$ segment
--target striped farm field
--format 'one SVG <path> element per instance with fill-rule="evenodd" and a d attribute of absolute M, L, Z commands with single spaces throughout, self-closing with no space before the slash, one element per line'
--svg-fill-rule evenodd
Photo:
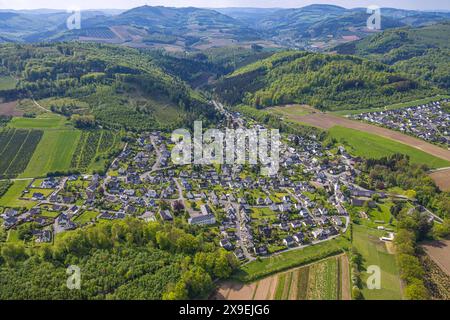
<path fill-rule="evenodd" d="M 43 135 L 43 131 L 37 130 L 8 129 L 0 131 L 0 178 L 14 178 L 25 170 L 33 154 Z"/>
<path fill-rule="evenodd" d="M 245 285 L 235 282 L 227 282 L 222 284 L 217 291 L 213 298 L 217 299 L 236 300 L 335 300 L 350 299 L 349 272 L 347 264 L 349 259 L 344 255 L 339 255 L 320 261 L 316 263 L 273 275 L 250 284 Z"/>

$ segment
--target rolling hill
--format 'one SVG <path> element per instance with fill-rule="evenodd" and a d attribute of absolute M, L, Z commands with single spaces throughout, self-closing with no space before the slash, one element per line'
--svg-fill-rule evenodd
<path fill-rule="evenodd" d="M 391 65 L 397 70 L 409 74 L 415 78 L 419 78 L 431 81 L 437 85 L 445 89 L 450 88 L 450 22 L 417 28 L 405 28 L 390 30 L 384 32 L 359 41 L 338 46 L 334 49 L 339 53 L 352 54 L 359 55 Z"/>
<path fill-rule="evenodd" d="M 216 94 L 225 102 L 232 105 L 242 103 L 252 105 L 258 108 L 293 103 L 308 104 L 322 110 L 331 110 L 354 109 L 378 107 L 393 103 L 436 94 L 442 91 L 424 82 L 405 75 L 384 64 L 353 56 L 343 55 L 330 55 L 297 51 L 285 51 L 239 69 L 227 76 L 217 83 L 215 90 Z"/>
<path fill-rule="evenodd" d="M 255 42 L 266 47 L 282 46 L 294 48 L 303 48 L 320 51 L 330 47 L 372 35 L 375 31 L 367 29 L 367 20 L 370 16 L 365 8 L 348 9 L 332 5 L 311 5 L 306 7 L 289 9 L 239 8 L 207 9 L 190 7 L 186 8 L 177 8 L 157 6 L 142 6 L 124 12 L 111 10 L 82 11 L 82 30 L 67 30 L 66 19 L 70 14 L 66 12 L 50 10 L 24 11 L 0 11 L 0 39 L 18 42 L 71 41 L 95 42 L 125 45 L 131 47 L 139 47 L 164 48 L 170 51 L 199 50 L 234 45 L 245 45 L 250 46 Z M 450 19 L 450 12 L 425 12 L 386 8 L 382 8 L 382 18 L 381 25 L 383 30 L 408 26 L 417 27 L 442 22 Z"/>
<path fill-rule="evenodd" d="M 164 72 L 153 60 L 150 56 L 135 49 L 96 44 L 67 43 L 63 44 L 20 45 L 12 44 L 1 44 L 0 57 L 4 71 L 19 79 L 15 89 L 0 90 L 0 97 L 8 101 L 27 98 L 40 99 L 47 109 L 73 119 L 77 119 L 79 125 L 86 120 L 92 125 L 92 120 L 108 128 L 124 128 L 130 130 L 139 130 L 176 127 L 200 116 L 211 120 L 215 119 L 215 111 L 196 93 L 182 81 Z"/>

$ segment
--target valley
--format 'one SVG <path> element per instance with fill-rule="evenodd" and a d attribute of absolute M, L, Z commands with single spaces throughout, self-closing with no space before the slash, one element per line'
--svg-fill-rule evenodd
<path fill-rule="evenodd" d="M 449 13 L 383 8 L 383 29 L 367 29 L 367 9 L 315 4 L 301 8 L 179 8 L 147 5 L 125 10 L 86 10 L 82 29 L 66 30 L 67 13 L 56 10 L 0 10 L 0 300 L 386 300 L 446 299 L 450 294 L 445 255 L 450 229 L 449 72 L 448 67 Z M 66 285 L 68 265 L 82 269 L 82 290 L 73 290 Z M 193 130 L 201 120 L 203 141 L 192 144 Z M 189 148 L 182 149 L 185 162 L 175 162 L 185 141 Z M 379 267 L 380 286 L 374 289 L 376 271 Z M 270 133 L 272 140 L 263 141 L 264 133 Z M 215 159 L 226 153 L 227 162 Z"/>

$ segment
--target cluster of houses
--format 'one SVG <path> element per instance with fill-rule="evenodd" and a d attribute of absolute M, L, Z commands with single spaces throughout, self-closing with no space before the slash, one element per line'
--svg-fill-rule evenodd
<path fill-rule="evenodd" d="M 364 113 L 352 116 L 355 120 L 360 120 L 379 125 L 405 133 L 409 134 L 430 142 L 450 147 L 450 113 L 446 112 L 441 106 L 442 102 L 447 102 L 450 100 L 446 99 L 442 101 L 433 102 L 427 104 L 397 109 L 374 112 Z"/>
<path fill-rule="evenodd" d="M 140 135 L 135 142 L 130 142 L 113 162 L 110 169 L 115 173 L 102 177 L 98 175 L 81 177 L 76 175 L 68 177 L 61 188 L 59 180 L 49 179 L 40 184 L 42 188 L 60 188 L 47 198 L 36 195 L 35 199 L 57 213 L 54 218 L 46 218 L 40 215 L 39 206 L 25 212 L 8 209 L 2 215 L 5 228 L 12 228 L 23 222 L 35 221 L 43 228 L 35 231 L 36 241 L 43 242 L 51 241 L 52 234 L 74 229 L 81 226 L 75 219 L 86 210 L 98 212 L 96 219 L 112 220 L 123 219 L 128 216 L 139 217 L 147 221 L 158 219 L 167 223 L 173 222 L 179 216 L 180 206 L 188 214 L 187 221 L 190 225 L 218 228 L 220 233 L 219 244 L 228 251 L 233 251 L 238 259 L 249 259 L 276 251 L 301 246 L 335 237 L 347 227 L 348 216 L 343 203 L 369 198 L 372 194 L 363 194 L 364 190 L 353 187 L 354 179 L 358 172 L 354 168 L 354 161 L 342 147 L 338 155 L 333 155 L 313 136 L 290 135 L 281 147 L 279 172 L 269 178 L 258 174 L 256 169 L 240 164 L 222 165 L 219 171 L 215 166 L 191 167 L 171 167 L 169 139 L 159 131 Z M 315 194 L 318 188 L 325 189 L 325 196 L 321 201 L 313 200 L 306 194 Z M 254 210 L 264 210 L 271 213 L 272 219 L 255 217 Z M 343 184 L 353 193 L 347 197 L 340 191 Z M 280 198 L 274 197 L 275 193 L 283 194 Z M 241 125 L 239 119 L 234 123 Z"/>

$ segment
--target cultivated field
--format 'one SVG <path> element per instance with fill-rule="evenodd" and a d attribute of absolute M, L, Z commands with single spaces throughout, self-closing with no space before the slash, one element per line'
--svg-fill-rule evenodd
<path fill-rule="evenodd" d="M 241 300 L 331 300 L 350 299 L 349 273 L 348 260 L 345 255 L 340 255 L 309 265 L 271 276 L 250 284 L 240 284 L 236 282 L 227 282 L 222 284 L 215 294 L 214 299 Z"/>
<path fill-rule="evenodd" d="M 400 153 L 408 155 L 412 163 L 425 164 L 431 168 L 438 168 L 450 166 L 450 161 L 442 159 L 401 143 L 369 133 L 352 129 L 336 126 L 329 130 L 330 135 L 337 140 L 346 145 L 351 153 L 357 156 L 375 158 L 379 158 L 391 155 L 396 153 Z"/>
<path fill-rule="evenodd" d="M 450 240 L 443 240 L 441 241 L 435 241 L 426 243 L 422 246 L 425 251 L 430 257 L 446 274 L 450 276 Z"/>
<path fill-rule="evenodd" d="M 43 134 L 43 131 L 35 130 L 22 130 L 8 129 L 0 131 L 0 178 L 12 178 L 23 172 L 27 166 Z"/>
<path fill-rule="evenodd" d="M 300 116 L 292 115 L 287 116 L 290 120 L 311 125 L 317 127 L 328 130 L 336 126 L 338 126 L 352 129 L 377 135 L 385 138 L 399 142 L 402 144 L 407 145 L 424 152 L 445 160 L 450 162 L 450 151 L 439 147 L 416 138 L 391 130 L 357 121 L 350 120 L 346 118 L 328 113 L 316 113 L 312 114 L 304 115 Z"/>

